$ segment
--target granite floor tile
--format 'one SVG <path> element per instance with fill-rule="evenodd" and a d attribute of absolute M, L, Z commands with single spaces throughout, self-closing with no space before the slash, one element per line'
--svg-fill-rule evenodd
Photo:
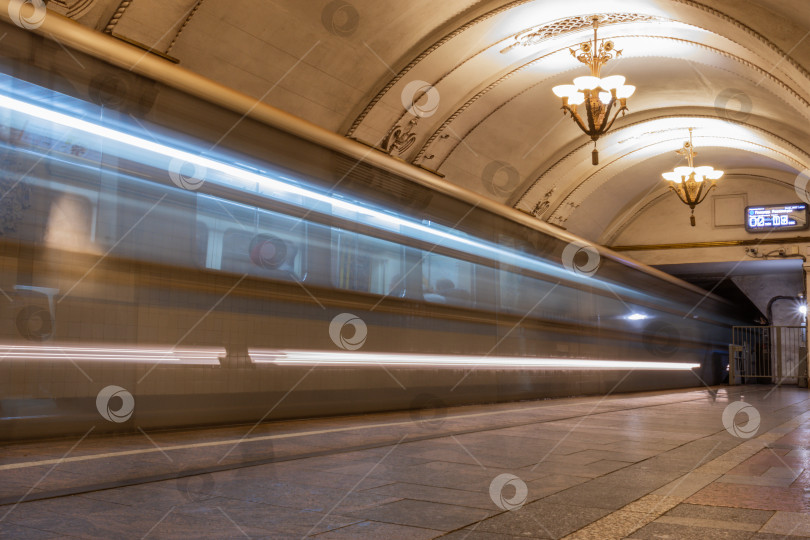
<path fill-rule="evenodd" d="M 527 482 L 529 492 L 529 499 L 538 498 L 543 498 L 549 495 L 555 494 L 588 481 L 588 478 L 559 474 L 552 474 Z"/>
<path fill-rule="evenodd" d="M 791 486 L 794 487 L 810 488 L 810 469 L 807 469 L 795 480 Z"/>
<path fill-rule="evenodd" d="M 478 524 L 475 530 L 480 533 L 495 533 L 523 537 L 552 539 L 558 539 L 596 521 L 610 512 L 600 508 L 586 508 L 562 504 L 555 504 L 542 500 L 524 506 L 517 510 L 501 513 Z"/>
<path fill-rule="evenodd" d="M 560 538 L 567 535 L 580 540 L 623 538 L 747 538 L 800 537 L 806 533 L 810 480 L 809 426 L 800 426 L 797 415 L 807 414 L 806 392 L 781 387 L 764 402 L 765 392 L 720 388 L 716 393 L 681 391 L 450 409 L 442 426 L 428 428 L 411 420 L 407 412 L 280 422 L 258 426 L 253 435 L 290 434 L 283 440 L 245 443 L 222 463 L 236 467 L 229 470 L 20 504 L 0 525 L 1 537 L 165 538 L 301 538 L 310 532 L 320 538 L 431 538 L 513 540 L 517 538 Z M 123 459 L 102 459 L 56 467 L 41 485 L 49 489 L 71 489 L 97 479 L 133 478 L 219 461 L 224 447 L 170 451 L 174 463 L 158 452 Z M 721 426 L 723 408 L 743 394 L 763 412 L 763 423 L 756 437 L 746 442 L 733 437 Z M 514 473 L 528 485 L 527 503 L 513 511 L 502 511 L 489 496 L 491 481 L 502 472 Z M 238 439 L 244 435 L 244 426 L 150 434 L 159 445 Z M 61 456 L 75 441 L 0 446 L 1 460 L 35 460 Z M 87 438 L 75 455 L 144 448 L 143 435 Z M 26 490 L 50 469 L 37 466 L 0 472 L 0 497 L 12 490 Z M 433 438 L 392 446 L 344 451 L 342 447 L 394 437 L 404 428 Z M 376 423 L 401 422 L 401 426 L 309 437 L 295 433 Z M 250 461 L 269 457 L 296 458 L 265 464 Z M 305 457 L 324 448 L 333 453 Z"/>
<path fill-rule="evenodd" d="M 79 497 L 63 497 L 22 503 L 13 507 L 9 507 L 7 511 L 1 511 L 0 516 L 6 515 L 6 520 L 17 521 L 40 518 L 49 518 L 57 515 L 90 517 L 102 513 L 129 509 L 124 505 L 110 502 Z"/>
<path fill-rule="evenodd" d="M 312 537 L 321 540 L 376 540 L 381 539 L 426 540 L 440 537 L 445 533 L 441 531 L 415 527 L 369 521 L 365 521 L 315 535 Z"/>
<path fill-rule="evenodd" d="M 716 481 L 724 483 L 778 487 L 790 487 L 796 480 L 789 478 L 770 477 L 760 476 L 753 476 L 734 474 L 725 474 Z"/>
<path fill-rule="evenodd" d="M 172 512 L 159 522 L 155 522 L 150 528 L 142 532 L 138 530 L 119 530 L 117 536 L 111 536 L 108 538 L 145 538 L 163 540 L 178 540 L 191 538 L 208 540 L 230 538 L 248 537 L 253 538 L 274 534 L 274 530 L 251 527 L 226 514 L 213 510 L 205 516 L 197 515 L 188 515 Z M 276 538 L 283 538 L 276 532 Z"/>
<path fill-rule="evenodd" d="M 654 519 L 654 515 L 624 510 L 620 510 L 604 517 L 566 537 L 567 540 L 619 540 L 625 538 Z"/>
<path fill-rule="evenodd" d="M 720 478 L 720 474 L 709 474 L 692 472 L 674 480 L 652 492 L 655 495 L 686 498 L 702 489 Z"/>
<path fill-rule="evenodd" d="M 711 520 L 718 522 L 730 522 L 754 524 L 761 525 L 768 521 L 774 515 L 773 511 L 756 510 L 752 509 L 734 508 L 688 504 L 680 504 L 666 513 L 666 516 L 675 517 Z"/>
<path fill-rule="evenodd" d="M 528 533 L 520 536 L 490 532 L 483 532 L 470 528 L 455 531 L 439 537 L 443 540 L 521 540 L 537 538 L 547 538 L 544 536 L 530 536 Z"/>
<path fill-rule="evenodd" d="M 370 489 L 363 492 L 383 496 L 447 504 L 477 508 L 485 510 L 497 510 L 487 491 L 470 491 L 404 483 L 395 483 Z M 529 488 L 529 498 L 533 496 L 534 489 Z"/>
<path fill-rule="evenodd" d="M 331 513 L 292 509 L 245 501 L 225 501 L 220 505 L 209 507 L 202 506 L 194 507 L 187 506 L 185 511 L 173 511 L 171 516 L 183 516 L 201 521 L 212 520 L 218 520 L 222 517 L 227 517 L 227 521 L 237 524 L 240 528 L 261 530 L 266 534 L 274 533 L 281 534 L 296 535 L 300 538 L 307 534 L 315 534 L 350 525 L 362 521 L 362 519 Z"/>
<path fill-rule="evenodd" d="M 253 489 L 248 492 L 231 489 L 228 493 L 229 498 L 245 500 L 277 506 L 315 512 L 325 512 L 334 508 L 337 512 L 370 508 L 398 500 L 402 498 L 374 494 L 366 490 L 361 492 L 292 484 L 286 483 L 273 483 L 264 490 Z"/>
<path fill-rule="evenodd" d="M 594 479 L 604 474 L 598 471 L 584 469 L 581 465 L 577 465 L 556 463 L 546 461 L 542 461 L 535 465 L 526 468 L 538 473 L 545 475 L 558 474 L 579 477 L 586 479 Z"/>
<path fill-rule="evenodd" d="M 64 538 L 65 536 L 52 532 L 40 530 L 11 523 L 0 522 L 0 538 L 5 538 L 19 540 L 47 540 L 60 538 Z"/>
<path fill-rule="evenodd" d="M 648 489 L 641 487 L 611 485 L 593 485 L 588 483 L 551 495 L 542 500 L 551 503 L 565 505 L 572 505 L 577 507 L 598 508 L 613 511 L 617 510 L 649 493 Z"/>
<path fill-rule="evenodd" d="M 486 518 L 494 513 L 481 509 L 437 503 L 406 499 L 362 511 L 345 513 L 349 516 L 369 520 L 445 531 L 449 531 L 464 527 Z"/>
<path fill-rule="evenodd" d="M 806 540 L 806 536 L 802 537 L 798 536 L 778 534 L 769 533 L 765 533 L 759 532 L 750 537 L 750 540 Z"/>
<path fill-rule="evenodd" d="M 773 516 L 762 528 L 760 532 L 767 533 L 801 536 L 804 537 L 810 537 L 810 514 L 778 511 Z"/>
<path fill-rule="evenodd" d="M 759 530 L 761 524 L 756 524 L 740 522 L 715 520 L 689 517 L 682 517 L 662 516 L 654 521 L 661 524 L 680 525 L 698 528 L 719 529 L 730 531 L 745 531 L 753 533 Z"/>
<path fill-rule="evenodd" d="M 275 467 L 273 471 L 272 479 L 277 482 L 289 482 L 304 485 L 327 487 L 346 490 L 353 488 L 360 490 L 392 483 L 389 478 L 377 478 L 370 475 L 366 476 L 365 473 L 360 475 L 338 474 L 322 471 L 310 470 L 299 468 L 294 468 Z M 245 482 L 244 477 L 231 478 L 237 482 Z"/>
<path fill-rule="evenodd" d="M 625 506 L 622 510 L 634 512 L 655 517 L 668 511 L 678 505 L 682 499 L 678 497 L 649 494 Z"/>
<path fill-rule="evenodd" d="M 117 538 L 129 536 L 143 537 L 155 524 L 159 523 L 165 513 L 141 509 L 137 513 L 128 508 L 119 512 L 102 512 L 89 515 L 74 514 L 70 515 L 51 513 L 35 514 L 31 512 L 19 514 L 15 512 L 10 514 L 6 521 L 24 526 L 67 536 L 75 536 L 85 538 L 102 539 Z M 36 505 L 37 501 L 25 504 Z"/>
<path fill-rule="evenodd" d="M 710 485 L 688 498 L 686 502 L 694 504 L 756 509 L 767 510 L 778 510 L 790 512 L 810 512 L 810 498 L 803 489 L 745 485 L 722 483 L 715 483 Z"/>
<path fill-rule="evenodd" d="M 628 537 L 628 538 L 654 540 L 662 540 L 666 539 L 679 540 L 747 540 L 751 537 L 753 533 L 748 531 L 725 530 L 677 524 L 663 523 L 655 521 L 645 526 Z"/>

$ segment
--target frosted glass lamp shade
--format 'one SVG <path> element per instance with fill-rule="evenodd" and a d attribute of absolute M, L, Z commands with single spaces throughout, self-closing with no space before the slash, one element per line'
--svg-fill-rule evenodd
<path fill-rule="evenodd" d="M 636 87 L 632 85 L 623 85 L 617 89 L 617 98 L 628 98 L 634 94 Z"/>
<path fill-rule="evenodd" d="M 602 89 L 609 91 L 614 89 L 618 89 L 619 87 L 623 86 L 626 80 L 625 76 L 618 75 L 610 76 L 602 79 L 600 85 Z"/>
<path fill-rule="evenodd" d="M 576 86 L 572 85 L 559 85 L 552 88 L 553 93 L 557 96 L 561 98 L 570 97 L 574 95 L 577 91 Z"/>
<path fill-rule="evenodd" d="M 592 90 L 599 87 L 601 81 L 598 77 L 590 76 L 583 76 L 574 79 L 574 84 L 578 90 L 582 91 L 585 90 Z"/>
<path fill-rule="evenodd" d="M 569 103 L 573 105 L 578 105 L 582 104 L 585 100 L 585 95 L 581 92 L 577 92 L 569 99 Z"/>

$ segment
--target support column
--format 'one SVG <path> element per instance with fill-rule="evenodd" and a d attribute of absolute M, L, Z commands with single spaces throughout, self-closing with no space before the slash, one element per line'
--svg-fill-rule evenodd
<path fill-rule="evenodd" d="M 808 351 L 810 351 L 810 333 L 807 332 L 807 320 L 805 315 L 805 342 L 799 358 L 800 363 L 797 376 L 798 376 L 797 382 L 800 388 L 808 388 Z M 810 290 L 810 264 L 803 264 L 804 282 L 804 297 L 805 305 L 807 305 L 808 297 L 808 290 Z"/>

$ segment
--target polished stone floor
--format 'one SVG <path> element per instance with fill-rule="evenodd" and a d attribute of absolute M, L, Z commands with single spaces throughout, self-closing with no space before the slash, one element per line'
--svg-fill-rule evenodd
<path fill-rule="evenodd" d="M 810 392 L 792 387 L 752 386 L 564 399 L 276 423 L 179 432 L 137 433 L 130 436 L 86 436 L 70 440 L 0 446 L 0 538 L 187 538 L 448 539 L 574 538 L 579 539 L 773 539 L 810 537 Z"/>

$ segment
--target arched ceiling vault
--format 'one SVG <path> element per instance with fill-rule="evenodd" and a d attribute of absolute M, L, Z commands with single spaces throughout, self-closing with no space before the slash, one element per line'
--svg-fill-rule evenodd
<path fill-rule="evenodd" d="M 165 51 L 184 66 L 253 94 L 280 108 L 445 176 L 447 180 L 593 239 L 609 243 L 635 215 L 667 192 L 660 173 L 680 164 L 675 153 L 693 127 L 699 162 L 730 171 L 759 170 L 749 180 L 793 177 L 810 166 L 810 17 L 805 0 L 466 0 L 391 2 L 375 0 L 249 1 L 219 3 L 201 0 L 96 0 L 93 10 L 82 0 L 79 21 Z M 600 38 L 611 38 L 623 54 L 606 65 L 602 74 L 623 74 L 638 90 L 628 102 L 630 109 L 598 143 L 600 165 L 590 164 L 591 141 L 562 112 L 550 88 L 589 73 L 568 51 L 592 37 L 590 18 L 601 15 Z M 64 6 L 70 16 L 71 0 L 59 0 Z M 734 182 L 734 173 L 721 181 Z"/>

